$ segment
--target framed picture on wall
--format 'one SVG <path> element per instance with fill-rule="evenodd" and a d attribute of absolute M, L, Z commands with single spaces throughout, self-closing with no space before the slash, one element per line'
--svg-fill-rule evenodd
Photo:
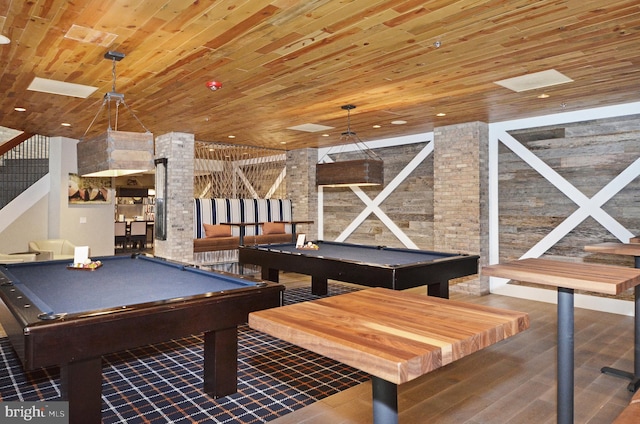
<path fill-rule="evenodd" d="M 71 174 L 70 172 L 68 182 L 68 200 L 70 204 L 103 203 L 110 203 L 113 190 L 112 187 L 112 179 L 108 178 L 90 177 L 84 178 L 76 174 Z"/>

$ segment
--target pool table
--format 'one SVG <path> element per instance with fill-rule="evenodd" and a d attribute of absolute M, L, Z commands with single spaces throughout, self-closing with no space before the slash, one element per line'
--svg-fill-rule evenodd
<path fill-rule="evenodd" d="M 239 247 L 239 263 L 244 264 L 252 264 L 261 266 L 262 279 L 279 282 L 279 270 L 300 273 L 312 276 L 312 293 L 318 295 L 327 294 L 327 280 L 331 279 L 375 287 L 380 287 L 398 290 L 425 285 L 429 295 L 449 298 L 449 279 L 477 274 L 479 256 L 387 247 L 324 241 L 316 241 L 317 250 L 297 248 L 295 243 L 243 246 Z"/>
<path fill-rule="evenodd" d="M 215 398 L 237 392 L 237 325 L 246 322 L 250 312 L 281 305 L 284 287 L 278 284 L 225 274 L 209 272 L 159 259 L 136 255 L 97 258 L 103 265 L 95 270 L 69 269 L 69 261 L 30 262 L 0 266 L 0 321 L 25 369 L 30 370 L 42 367 L 60 366 L 62 400 L 69 401 L 70 423 L 101 423 L 102 355 L 194 334 L 204 333 L 204 390 Z"/>

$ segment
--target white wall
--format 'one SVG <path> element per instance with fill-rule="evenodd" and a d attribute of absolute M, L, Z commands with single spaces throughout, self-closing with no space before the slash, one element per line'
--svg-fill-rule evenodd
<path fill-rule="evenodd" d="M 18 213 L 16 218 L 0 232 L 0 253 L 16 253 L 28 251 L 28 241 L 37 239 L 46 238 L 48 227 L 48 196 L 44 196 L 33 205 L 25 209 L 18 205 L 12 205 L 11 207 L 19 209 L 21 213 Z M 10 219 L 3 215 L 2 219 Z"/>
<path fill-rule="evenodd" d="M 76 245 L 89 246 L 91 256 L 114 255 L 114 196 L 110 196 L 111 202 L 103 204 L 68 204 L 68 174 L 77 172 L 77 159 L 76 148 L 77 140 L 61 137 L 52 137 L 50 141 L 50 168 L 51 184 L 49 208 L 49 220 L 48 237 L 68 239 Z"/>
<path fill-rule="evenodd" d="M 68 174 L 77 172 L 76 148 L 77 140 L 54 136 L 50 141 L 49 175 L 30 188 L 0 212 L 0 252 L 5 254 L 28 251 L 28 241 L 51 238 L 65 238 L 77 245 L 88 245 L 92 256 L 106 256 L 114 254 L 114 195 L 108 204 L 68 204 Z"/>

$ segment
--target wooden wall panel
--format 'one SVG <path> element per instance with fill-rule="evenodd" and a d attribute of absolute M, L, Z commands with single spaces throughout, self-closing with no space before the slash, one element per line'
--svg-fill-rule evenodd
<path fill-rule="evenodd" d="M 513 131 L 512 135 L 587 197 L 594 196 L 640 156 L 640 114 L 636 116 L 576 123 L 559 126 Z M 499 163 L 499 239 L 501 260 L 518 259 L 580 207 L 505 146 L 500 144 Z M 593 254 L 584 252 L 584 245 L 607 241 L 619 241 L 602 225 L 593 218 L 588 217 L 545 254 L 571 259 L 633 266 L 633 258 L 611 255 Z M 637 178 L 603 205 L 602 209 L 632 233 L 640 235 L 640 182 Z"/>

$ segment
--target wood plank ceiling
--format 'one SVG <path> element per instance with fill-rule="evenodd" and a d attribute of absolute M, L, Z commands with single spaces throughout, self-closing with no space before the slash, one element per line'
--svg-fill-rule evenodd
<path fill-rule="evenodd" d="M 174 131 L 194 133 L 197 140 L 286 149 L 327 146 L 341 143 L 339 136 L 348 123 L 342 105 L 351 103 L 358 107 L 351 112 L 351 129 L 367 140 L 427 132 L 438 126 L 474 121 L 492 122 L 636 101 L 640 100 L 640 3 L 636 0 L 499 1 L 495 0 L 426 1 L 410 0 L 77 0 L 0 0 L 0 32 L 12 41 L 0 47 L 0 126 L 41 134 L 79 138 L 105 132 L 108 112 L 98 113 L 105 94 L 112 90 L 112 61 L 103 58 L 107 51 L 122 52 L 127 56 L 116 64 L 116 92 L 124 94 L 127 105 L 147 128 L 156 135 Z M 499 80 L 554 68 L 575 81 L 570 83 L 517 93 L 494 83 Z M 35 77 L 93 86 L 98 89 L 86 99 L 27 90 Z M 117 130 L 143 131 L 126 108 L 119 109 Z M 335 127 L 331 130 L 313 133 L 286 129 L 303 123 Z M 205 86 L 209 80 L 221 81 L 223 88 L 213 92 Z M 408 122 L 403 125 L 390 124 L 397 119 Z M 550 95 L 545 100 L 536 97 L 543 93 Z"/>

